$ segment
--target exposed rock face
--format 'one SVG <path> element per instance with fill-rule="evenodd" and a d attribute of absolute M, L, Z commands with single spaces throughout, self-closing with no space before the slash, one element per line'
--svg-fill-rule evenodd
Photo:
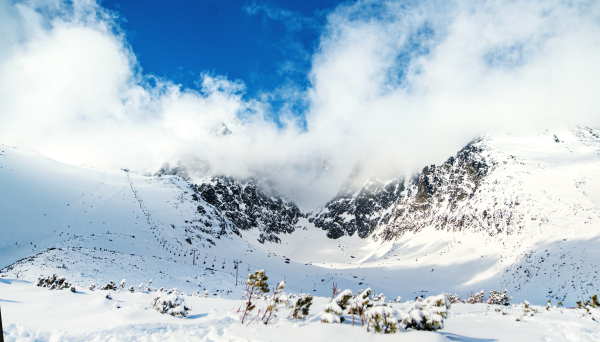
<path fill-rule="evenodd" d="M 403 177 L 384 182 L 376 180 L 370 180 L 359 190 L 352 192 L 348 189 L 343 190 L 319 212 L 309 219 L 316 226 L 327 231 L 327 236 L 335 239 L 345 235 L 353 235 L 356 231 L 359 237 L 364 238 L 376 232 L 372 237 L 387 240 L 398 238 L 406 231 L 415 231 L 431 224 L 441 229 L 449 225 L 453 227 L 462 227 L 474 218 L 469 213 L 458 210 L 465 201 L 474 195 L 481 181 L 489 171 L 493 163 L 482 155 L 483 147 L 481 140 L 470 144 L 439 166 L 432 165 L 423 169 L 421 173 L 407 180 Z"/>
<path fill-rule="evenodd" d="M 347 183 L 332 200 L 314 214 L 304 214 L 291 202 L 275 196 L 270 196 L 259 190 L 252 181 L 238 182 L 228 178 L 217 178 L 196 188 L 197 194 L 216 209 L 231 225 L 243 230 L 258 228 L 261 234 L 259 241 L 280 242 L 277 234 L 293 232 L 300 217 L 308 217 L 309 221 L 326 232 L 327 237 L 335 239 L 356 234 L 361 238 L 370 237 L 379 241 L 399 240 L 406 232 L 416 232 L 426 227 L 451 231 L 484 231 L 490 235 L 519 233 L 529 222 L 543 216 L 544 205 L 539 205 L 540 198 L 550 198 L 546 191 L 527 176 L 529 168 L 540 168 L 539 164 L 511 154 L 510 145 L 513 137 L 501 137 L 487 136 L 470 143 L 439 166 L 433 165 L 423 168 L 421 172 L 410 177 L 398 177 L 387 180 L 372 179 L 356 189 Z M 583 145 L 594 149 L 598 155 L 598 131 L 588 128 L 576 128 L 572 133 Z M 551 148 L 543 144 L 546 138 L 553 142 L 552 148 L 564 148 L 553 144 L 563 144 L 563 140 L 550 133 L 541 133 L 536 137 L 545 149 Z M 503 150 L 502 141 L 509 141 L 508 150 Z M 554 194 L 553 201 L 561 201 L 560 194 Z M 573 204 L 575 212 L 578 204 Z"/>
<path fill-rule="evenodd" d="M 292 233 L 299 219 L 303 215 L 295 204 L 276 195 L 269 195 L 259 189 L 253 180 L 249 180 L 242 182 L 226 177 L 213 177 L 211 181 L 200 185 L 192 185 L 192 189 L 197 193 L 191 196 L 198 196 L 211 205 L 227 220 L 233 225 L 242 231 L 257 228 L 260 232 L 259 241 L 281 242 L 277 235 L 283 233 Z"/>
<path fill-rule="evenodd" d="M 407 231 L 416 231 L 427 226 L 432 226 L 438 229 L 461 229 L 467 226 L 474 224 L 479 216 L 475 209 L 471 207 L 469 201 L 476 193 L 484 177 L 491 171 L 495 162 L 485 156 L 483 142 L 479 140 L 464 147 L 455 157 L 451 157 L 439 166 L 432 165 L 423 169 L 419 176 L 414 178 L 407 184 L 405 192 L 401 193 L 391 209 L 391 214 L 381 221 L 380 229 L 374 237 L 386 240 L 398 239 Z"/>
<path fill-rule="evenodd" d="M 377 180 L 371 180 L 365 184 L 362 188 L 353 192 L 348 185 L 339 192 L 335 198 L 326 204 L 322 211 L 309 219 L 314 225 L 327 231 L 327 237 L 336 239 L 344 235 L 348 235 L 352 236 L 355 232 L 362 238 L 368 237 L 384 216 L 385 212 L 397 199 L 404 190 L 404 178 L 402 177 L 385 183 Z"/>

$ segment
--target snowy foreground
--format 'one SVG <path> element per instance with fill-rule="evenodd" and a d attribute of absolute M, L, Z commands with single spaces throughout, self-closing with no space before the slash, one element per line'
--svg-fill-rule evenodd
<path fill-rule="evenodd" d="M 402 330 L 395 334 L 386 335 L 369 332 L 358 324 L 351 326 L 349 320 L 342 324 L 329 324 L 321 323 L 324 308 L 329 302 L 329 298 L 315 297 L 309 316 L 304 321 L 287 318 L 289 310 L 281 309 L 278 317 L 267 325 L 246 319 L 245 324 L 241 323 L 242 314 L 236 311 L 244 305 L 242 300 L 185 296 L 185 302 L 192 308 L 187 318 L 175 317 L 155 311 L 151 306 L 153 294 L 143 291 L 129 292 L 125 290 L 109 291 L 78 289 L 76 293 L 66 290 L 51 290 L 34 286 L 31 282 L 0 277 L 0 301 L 6 341 L 187 341 L 191 340 L 214 341 L 244 341 L 249 340 L 272 341 L 349 341 L 372 340 L 441 341 L 600 341 L 600 325 L 596 311 L 592 311 L 593 317 L 583 309 L 575 309 L 535 306 L 526 314 L 523 304 L 508 306 L 477 304 L 453 304 L 444 323 L 444 329 L 437 332 Z M 112 299 L 105 298 L 107 293 L 111 293 Z M 391 307 L 400 305 L 392 302 Z"/>

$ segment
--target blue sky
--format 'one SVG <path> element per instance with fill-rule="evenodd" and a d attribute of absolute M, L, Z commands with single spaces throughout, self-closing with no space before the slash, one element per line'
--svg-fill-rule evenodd
<path fill-rule="evenodd" d="M 195 1 L 133 0 L 106 0 L 100 3 L 106 8 L 118 12 L 122 26 L 144 72 L 167 78 L 184 86 L 193 88 L 201 73 L 206 71 L 225 76 L 232 80 L 241 79 L 247 86 L 246 96 L 254 96 L 263 91 L 269 91 L 289 81 L 302 88 L 306 87 L 311 57 L 318 43 L 318 39 L 327 14 L 342 1 L 335 0 L 277 1 L 259 1 L 237 0 L 219 1 L 207 0 Z"/>
<path fill-rule="evenodd" d="M 491 130 L 526 130 L 532 127 L 569 124 L 599 126 L 600 101 L 600 6 L 593 0 L 353 0 L 343 3 L 330 0 L 314 1 L 231 1 L 35 0 L 0 0 L 0 107 L 0 143 L 33 149 L 58 160 L 74 164 L 89 163 L 129 168 L 141 172 L 154 172 L 165 162 L 188 165 L 200 177 L 215 174 L 266 179 L 276 190 L 309 209 L 331 198 L 350 174 L 357 174 L 357 182 L 373 176 L 385 178 L 414 172 L 426 165 L 441 163 L 477 136 Z"/>

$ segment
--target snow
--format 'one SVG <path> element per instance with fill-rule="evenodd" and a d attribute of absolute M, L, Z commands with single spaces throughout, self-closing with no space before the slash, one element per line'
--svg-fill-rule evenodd
<path fill-rule="evenodd" d="M 442 293 L 456 293 L 465 300 L 471 292 L 507 289 L 512 304 L 527 300 L 540 308 L 535 315 L 522 317 L 523 307 L 501 307 L 507 314 L 494 311 L 497 306 L 482 304 L 453 304 L 444 321 L 444 329 L 437 332 L 403 332 L 393 338 L 431 341 L 480 339 L 517 340 L 600 340 L 598 325 L 584 309 L 543 309 L 549 298 L 555 306 L 560 299 L 568 308 L 600 291 L 600 140 L 580 128 L 519 136 L 497 133 L 484 137 L 485 153 L 498 163 L 470 202 L 468 210 L 490 213 L 491 226 L 502 232 L 491 234 L 489 230 L 444 230 L 430 226 L 405 234 L 395 242 L 344 236 L 336 240 L 326 239 L 325 232 L 301 218 L 295 233 L 279 235 L 282 244 L 258 243 L 258 230 L 242 231 L 239 237 L 225 227 L 225 235 L 218 235 L 225 218 L 204 201 L 193 201 L 187 181 L 175 176 L 149 177 L 118 169 L 65 165 L 33 152 L 0 144 L 0 269 L 0 301 L 7 340 L 198 340 L 279 340 L 284 336 L 292 340 L 367 339 L 366 330 L 356 326 L 319 323 L 330 300 L 332 282 L 355 293 L 367 287 L 392 299 L 398 296 L 408 299 Z M 316 297 L 305 322 L 280 317 L 271 325 L 242 325 L 239 313 L 246 274 L 264 268 L 271 286 L 285 280 L 287 294 L 310 293 Z M 154 282 L 141 288 L 177 288 L 190 294 L 198 291 L 203 295 L 184 298 L 192 309 L 185 318 L 162 315 L 151 309 L 152 294 L 147 291 L 111 290 L 112 300 L 105 299 L 105 291 L 87 289 L 93 283 L 98 287 L 125 278 L 127 285 Z M 78 292 L 45 290 L 31 285 L 40 276 L 54 273 L 74 285 Z M 521 228 L 508 232 L 505 214 L 510 208 Z M 237 286 L 234 260 L 240 261 Z M 205 216 L 197 212 L 198 205 L 206 209 Z M 382 340 L 387 336 L 367 336 Z"/>
<path fill-rule="evenodd" d="M 0 301 L 6 341 L 81 341 L 85 340 L 108 341 L 193 341 L 197 340 L 226 341 L 260 340 L 264 341 L 349 340 L 452 341 L 490 340 L 499 341 L 597 341 L 600 337 L 599 323 L 586 314 L 584 309 L 570 309 L 553 307 L 548 311 L 542 306 L 533 306 L 539 312 L 531 316 L 523 316 L 523 305 L 517 305 L 508 307 L 482 304 L 454 304 L 448 313 L 448 318 L 444 320 L 444 329 L 436 332 L 416 331 L 402 331 L 393 335 L 374 335 L 358 324 L 353 326 L 348 322 L 332 325 L 319 322 L 325 316 L 323 309 L 330 299 L 317 296 L 307 320 L 294 320 L 287 318 L 287 311 L 283 310 L 280 316 L 267 326 L 261 323 L 241 324 L 241 314 L 235 311 L 244 304 L 242 300 L 185 296 L 185 300 L 192 308 L 187 319 L 158 313 L 151 306 L 153 293 L 142 292 L 85 290 L 74 293 L 67 291 L 51 291 L 38 287 L 27 281 L 0 278 Z M 106 292 L 112 293 L 112 301 L 103 297 Z M 507 314 L 494 310 L 501 307 Z M 112 309 L 117 302 L 121 308 Z"/>

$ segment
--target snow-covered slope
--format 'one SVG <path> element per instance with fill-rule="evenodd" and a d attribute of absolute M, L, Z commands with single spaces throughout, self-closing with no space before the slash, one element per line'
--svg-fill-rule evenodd
<path fill-rule="evenodd" d="M 195 186 L 178 176 L 146 177 L 122 170 L 64 165 L 30 151 L 24 151 L 3 145 L 0 157 L 0 234 L 0 267 L 6 275 L 21 269 L 29 280 L 41 273 L 57 272 L 80 284 L 126 278 L 132 285 L 153 278 L 157 284 L 190 292 L 207 288 L 212 294 L 238 298 L 243 290 L 235 284 L 234 260 L 241 262 L 239 272 L 243 278 L 249 270 L 264 268 L 274 281 L 286 279 L 289 291 L 329 296 L 332 282 L 355 291 L 368 286 L 393 298 L 399 295 L 408 298 L 447 291 L 466 297 L 471 291 L 507 288 L 514 299 L 544 304 L 547 299 L 562 300 L 568 305 L 600 291 L 598 268 L 600 261 L 600 137 L 595 130 L 578 128 L 569 130 L 536 133 L 527 135 L 491 134 L 482 137 L 439 166 L 429 166 L 416 177 L 398 177 L 392 180 L 372 180 L 361 189 L 345 189 L 321 211 L 307 218 L 291 203 L 260 191 L 252 184 L 220 178 Z"/>
<path fill-rule="evenodd" d="M 466 290 L 482 287 L 506 287 L 518 297 L 558 299 L 581 297 L 600 291 L 598 270 L 600 231 L 600 133 L 588 127 L 554 132 L 542 131 L 530 135 L 489 134 L 468 145 L 441 165 L 425 167 L 419 175 L 405 180 L 401 177 L 385 181 L 369 180 L 363 188 L 351 191 L 346 189 L 309 219 L 317 226 L 327 230 L 328 236 L 336 237 L 356 232 L 381 245 L 365 248 L 370 252 L 358 259 L 360 263 L 375 262 L 418 279 L 428 279 L 435 283 L 446 283 L 446 289 Z M 431 274 L 425 274 L 427 268 Z"/>

